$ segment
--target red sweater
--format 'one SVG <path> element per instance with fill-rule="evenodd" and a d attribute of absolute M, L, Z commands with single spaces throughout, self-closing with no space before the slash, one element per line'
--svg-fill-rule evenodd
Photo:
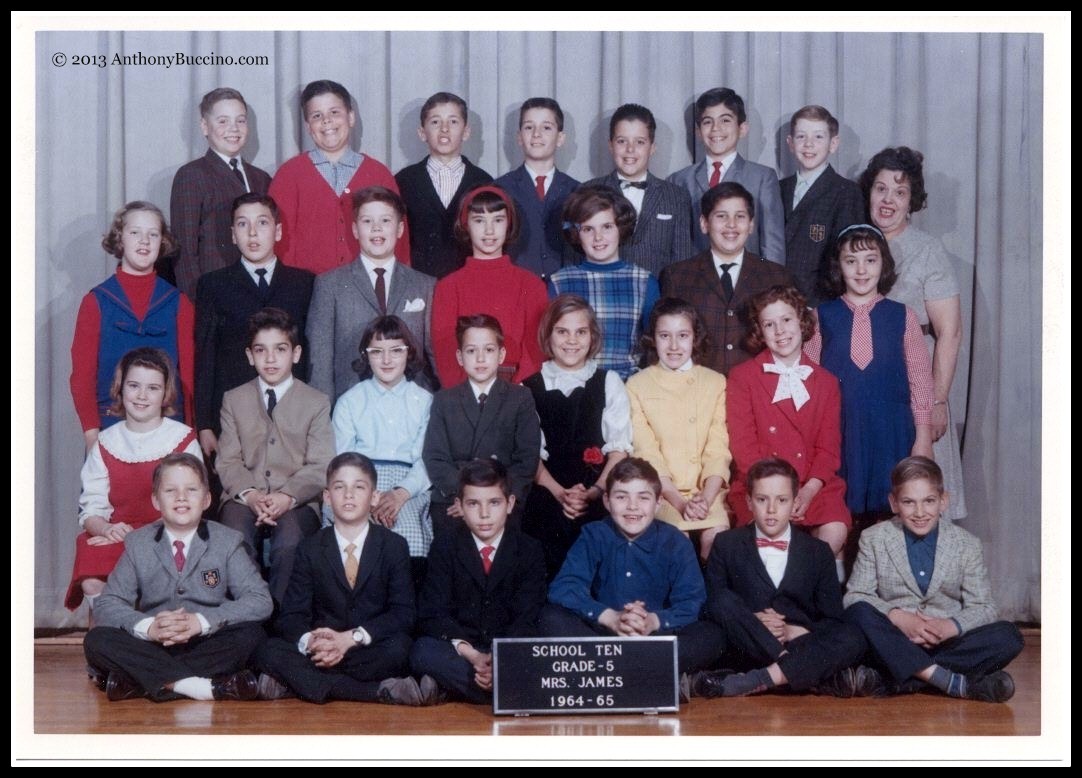
<path fill-rule="evenodd" d="M 437 373 L 443 387 L 450 387 L 463 381 L 466 377 L 456 358 L 457 345 L 455 329 L 458 316 L 484 313 L 494 316 L 503 328 L 506 356 L 504 364 L 518 366 L 512 380 L 515 384 L 539 371 L 544 358 L 537 341 L 537 333 L 541 318 L 548 302 L 546 286 L 536 275 L 512 264 L 510 257 L 505 255 L 497 259 L 485 260 L 469 257 L 462 268 L 441 279 L 435 287 L 431 324 Z"/>
<path fill-rule="evenodd" d="M 359 244 L 353 233 L 352 193 L 369 186 L 380 185 L 398 193 L 396 181 L 388 168 L 368 155 L 363 155 L 363 160 L 341 196 L 337 196 L 305 152 L 290 159 L 279 168 L 270 185 L 269 194 L 279 206 L 282 226 L 282 239 L 276 244 L 276 255 L 287 264 L 319 274 L 347 264 L 359 256 Z M 410 264 L 408 228 L 397 243 L 395 251 L 397 260 L 406 265 Z"/>
<path fill-rule="evenodd" d="M 77 414 L 84 431 L 98 428 L 100 424 L 96 395 L 99 344 L 100 338 L 100 310 L 93 292 L 89 292 L 82 299 L 77 317 L 71 352 L 72 368 L 70 386 Z M 190 424 L 194 418 L 194 307 L 186 296 L 181 293 L 177 317 L 177 346 L 179 375 L 185 400 L 184 417 Z M 146 314 L 157 277 L 155 273 L 144 275 L 134 275 L 117 268 L 117 278 L 137 317 L 143 318 Z"/>

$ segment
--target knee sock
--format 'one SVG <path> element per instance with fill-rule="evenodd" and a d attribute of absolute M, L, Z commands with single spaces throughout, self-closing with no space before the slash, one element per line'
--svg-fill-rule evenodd
<path fill-rule="evenodd" d="M 845 576 L 844 563 L 842 559 L 835 559 L 837 578 L 840 583 L 844 583 L 846 578 Z"/>
<path fill-rule="evenodd" d="M 775 686 L 768 672 L 764 667 L 745 673 L 732 674 L 724 678 L 722 682 L 723 696 L 743 696 L 769 690 Z"/>

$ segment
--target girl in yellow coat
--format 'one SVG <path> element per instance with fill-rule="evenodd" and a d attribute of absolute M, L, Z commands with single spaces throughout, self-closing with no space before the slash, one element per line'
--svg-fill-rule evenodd
<path fill-rule="evenodd" d="M 661 474 L 662 496 L 656 516 L 687 533 L 697 532 L 701 558 L 707 559 L 715 534 L 730 527 L 724 504 L 731 462 L 725 412 L 725 377 L 715 371 L 697 364 L 706 334 L 701 320 L 693 306 L 678 298 L 665 298 L 654 307 L 643 343 L 650 366 L 629 378 L 627 385 L 632 411 L 634 455 L 648 460 Z"/>

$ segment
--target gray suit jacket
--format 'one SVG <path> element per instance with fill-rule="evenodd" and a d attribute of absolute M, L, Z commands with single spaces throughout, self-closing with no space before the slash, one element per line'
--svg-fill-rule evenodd
<path fill-rule="evenodd" d="M 747 241 L 746 250 L 759 255 L 765 259 L 784 265 L 786 261 L 784 221 L 784 213 L 777 176 L 774 170 L 763 165 L 746 160 L 738 154 L 722 178 L 723 182 L 731 181 L 741 184 L 750 192 L 754 200 L 756 228 Z M 707 190 L 710 176 L 707 156 L 700 161 L 671 175 L 668 180 L 684 188 L 690 195 L 693 214 L 691 229 L 693 242 L 698 251 L 710 249 L 708 237 L 702 233 L 699 223 L 701 212 L 701 199 Z"/>
<path fill-rule="evenodd" d="M 309 346 L 310 384 L 335 400 L 360 380 L 351 365 L 358 356 L 361 336 L 370 321 L 380 315 L 373 285 L 361 261 L 357 259 L 349 264 L 316 277 L 307 323 L 306 333 Z M 430 368 L 434 365 L 430 327 L 432 300 L 436 279 L 396 262 L 387 293 L 387 312 L 403 320 L 420 345 Z"/>
<path fill-rule="evenodd" d="M 232 499 L 246 490 L 280 491 L 293 497 L 299 506 L 309 502 L 318 513 L 317 502 L 326 483 L 326 468 L 335 454 L 335 438 L 331 424 L 329 400 L 325 394 L 296 379 L 290 389 L 278 402 L 272 416 L 268 415 L 257 378 L 224 394 L 221 415 L 222 427 L 216 466 L 223 488 L 223 500 Z"/>
<path fill-rule="evenodd" d="M 268 588 L 246 549 L 241 534 L 215 522 L 202 521 L 191 542 L 183 571 L 176 570 L 172 549 L 162 521 L 158 520 L 129 534 L 125 539 L 125 549 L 95 605 L 95 618 L 98 625 L 119 628 L 133 635 L 135 624 L 161 611 L 181 608 L 204 615 L 212 630 L 243 622 L 262 622 L 271 615 L 273 604 Z"/>
<path fill-rule="evenodd" d="M 846 607 L 859 602 L 866 602 L 885 614 L 895 608 L 913 611 L 920 610 L 934 618 L 955 618 L 964 631 L 995 622 L 996 613 L 980 540 L 967 531 L 945 520 L 940 521 L 933 574 L 926 594 L 921 593 L 910 567 L 901 519 L 895 518 L 866 529 L 860 536 L 858 556 L 849 581 L 844 603 Z"/>
<path fill-rule="evenodd" d="M 695 252 L 691 243 L 691 204 L 685 191 L 648 172 L 647 177 L 647 188 L 644 193 L 642 208 L 637 218 L 633 235 L 620 249 L 620 257 L 648 270 L 656 276 L 667 266 L 689 258 Z M 606 186 L 622 194 L 619 178 L 615 170 L 609 174 L 587 182 L 585 186 Z"/>

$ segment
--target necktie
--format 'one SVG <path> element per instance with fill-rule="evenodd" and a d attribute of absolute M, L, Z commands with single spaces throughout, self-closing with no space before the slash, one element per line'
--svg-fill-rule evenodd
<path fill-rule="evenodd" d="M 807 181 L 805 179 L 798 177 L 794 190 L 793 203 L 793 208 L 795 209 L 809 188 Z"/>
<path fill-rule="evenodd" d="M 384 276 L 386 272 L 385 268 L 375 268 L 376 280 L 374 289 L 378 305 L 382 314 L 386 315 L 386 284 Z"/>
<path fill-rule="evenodd" d="M 737 263 L 722 263 L 720 266 L 722 272 L 721 279 L 722 286 L 727 298 L 731 298 L 733 294 L 734 288 L 733 280 L 730 274 L 730 269 L 736 266 Z"/>
<path fill-rule="evenodd" d="M 276 394 L 273 388 L 266 389 L 267 401 L 267 407 L 268 415 L 272 415 L 277 403 Z"/>
<path fill-rule="evenodd" d="M 536 177 L 536 190 L 537 196 L 539 200 L 544 200 L 545 196 L 545 190 L 544 183 L 547 177 L 546 175 L 540 175 Z"/>
<path fill-rule="evenodd" d="M 248 190 L 245 178 L 239 166 L 238 158 L 232 158 L 229 163 L 234 174 L 240 183 L 240 184 L 246 193 Z"/>
<path fill-rule="evenodd" d="M 492 566 L 492 561 L 491 557 L 495 550 L 493 546 L 486 545 L 481 550 L 483 569 L 485 574 L 488 575 Z"/>
<path fill-rule="evenodd" d="M 621 185 L 622 189 L 636 188 L 645 191 L 648 185 L 647 181 L 630 181 L 622 180 Z"/>
<path fill-rule="evenodd" d="M 357 558 L 354 554 L 356 550 L 356 544 L 350 543 L 345 547 L 346 557 L 344 565 L 346 578 L 348 583 L 351 588 L 355 587 L 359 569 L 359 562 Z"/>
<path fill-rule="evenodd" d="M 257 285 L 259 292 L 264 296 L 269 290 L 269 284 L 266 277 L 267 271 L 265 268 L 258 268 L 255 272 L 259 279 Z"/>
<path fill-rule="evenodd" d="M 478 397 L 479 412 L 483 412 L 484 407 L 487 400 L 487 393 L 481 393 Z"/>
<path fill-rule="evenodd" d="M 865 369 L 874 357 L 874 350 L 872 328 L 870 317 L 870 306 L 863 305 L 853 310 L 853 321 L 851 337 L 850 357 L 852 362 L 861 370 Z"/>
<path fill-rule="evenodd" d="M 810 395 L 803 382 L 812 374 L 812 368 L 807 365 L 797 365 L 790 367 L 773 363 L 763 364 L 763 372 L 779 374 L 779 382 L 772 402 L 777 403 L 787 398 L 791 398 L 797 410 L 810 400 Z"/>
<path fill-rule="evenodd" d="M 175 550 L 175 552 L 173 556 L 177 572 L 183 571 L 186 559 L 184 552 L 184 543 L 180 540 L 175 540 L 173 543 Z"/>
<path fill-rule="evenodd" d="M 713 171 L 709 180 L 709 187 L 711 188 L 719 184 L 721 180 L 722 170 L 722 163 L 717 161 L 713 162 Z"/>
<path fill-rule="evenodd" d="M 779 550 L 786 551 L 788 547 L 789 542 L 784 540 L 770 540 L 765 538 L 757 537 L 756 540 L 756 544 L 758 548 L 767 548 L 765 547 L 775 548 Z"/>

